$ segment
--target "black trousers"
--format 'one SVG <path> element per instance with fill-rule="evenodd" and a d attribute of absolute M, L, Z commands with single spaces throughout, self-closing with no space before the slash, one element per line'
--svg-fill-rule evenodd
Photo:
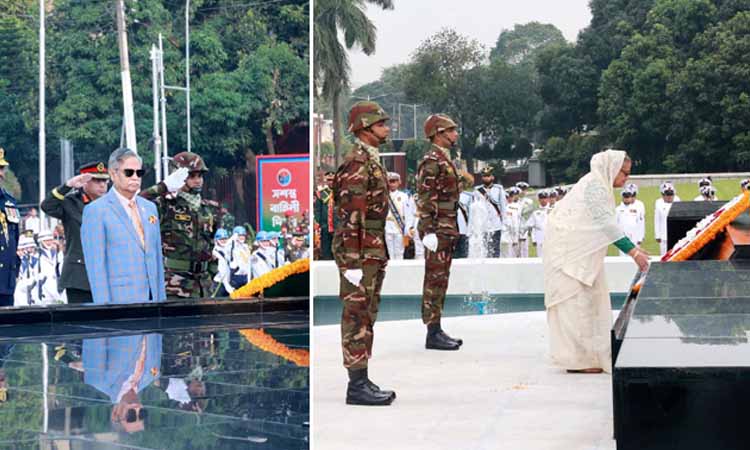
<path fill-rule="evenodd" d="M 464 258 L 468 257 L 469 244 L 469 240 L 468 236 L 464 235 L 459 235 L 454 253 L 453 258 Z"/>
<path fill-rule="evenodd" d="M 14 300 L 13 295 L 10 295 L 0 294 L 0 307 L 5 306 L 13 306 Z"/>
<path fill-rule="evenodd" d="M 93 300 L 91 291 L 84 290 L 71 288 L 67 288 L 66 293 L 68 304 L 72 304 L 93 303 Z"/>
<path fill-rule="evenodd" d="M 487 257 L 494 258 L 499 258 L 501 253 L 500 247 L 501 245 L 501 229 L 493 232 L 489 233 L 489 237 L 488 241 L 489 245 L 489 249 Z"/>

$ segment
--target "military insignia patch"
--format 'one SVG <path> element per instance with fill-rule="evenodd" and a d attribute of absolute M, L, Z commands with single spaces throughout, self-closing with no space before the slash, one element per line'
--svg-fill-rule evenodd
<path fill-rule="evenodd" d="M 149 223 L 154 224 L 156 223 L 156 216 L 152 215 L 150 217 L 149 215 L 148 221 L 149 219 Z"/>
<path fill-rule="evenodd" d="M 97 171 L 102 173 L 106 172 L 106 169 L 103 163 L 101 161 L 97 166 Z"/>
<path fill-rule="evenodd" d="M 150 370 L 151 375 L 153 376 L 157 376 L 159 372 L 158 368 L 154 367 L 153 366 Z"/>
<path fill-rule="evenodd" d="M 8 200 L 5 204 L 5 211 L 7 218 L 8 222 L 15 223 L 20 223 L 20 217 L 18 211 L 13 203 Z"/>

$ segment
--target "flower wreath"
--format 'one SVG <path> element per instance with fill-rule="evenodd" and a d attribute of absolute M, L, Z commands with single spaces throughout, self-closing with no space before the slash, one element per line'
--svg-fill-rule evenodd
<path fill-rule="evenodd" d="M 230 297 L 233 299 L 239 299 L 250 298 L 260 293 L 264 290 L 293 275 L 309 272 L 310 265 L 309 258 L 303 258 L 289 264 L 286 264 L 250 281 L 244 286 L 231 293 Z"/>
<path fill-rule="evenodd" d="M 750 192 L 744 192 L 724 205 L 715 212 L 707 216 L 700 221 L 661 258 L 662 262 L 684 261 L 688 259 L 716 237 L 729 224 L 750 207 Z"/>
<path fill-rule="evenodd" d="M 296 349 L 290 348 L 284 344 L 277 341 L 274 337 L 267 333 L 262 329 L 244 329 L 238 331 L 244 336 L 248 342 L 264 351 L 277 355 L 301 367 L 309 367 L 309 351 L 305 349 Z"/>

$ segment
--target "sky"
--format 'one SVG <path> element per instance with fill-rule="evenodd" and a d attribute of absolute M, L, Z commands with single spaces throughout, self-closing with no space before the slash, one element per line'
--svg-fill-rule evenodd
<path fill-rule="evenodd" d="M 355 88 L 378 79 L 383 68 L 409 61 L 411 55 L 422 41 L 446 27 L 455 29 L 458 33 L 477 40 L 489 50 L 493 47 L 502 29 L 512 29 L 514 25 L 535 21 L 554 24 L 570 42 L 574 42 L 579 31 L 587 26 L 591 18 L 587 0 L 398 0 L 394 0 L 395 9 L 384 11 L 368 4 L 367 13 L 378 29 L 376 53 L 368 57 L 356 48 L 349 53 L 352 70 L 352 86 Z"/>

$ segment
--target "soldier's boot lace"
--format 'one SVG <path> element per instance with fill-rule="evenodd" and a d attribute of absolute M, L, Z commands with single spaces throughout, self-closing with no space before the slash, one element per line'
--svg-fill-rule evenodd
<path fill-rule="evenodd" d="M 367 378 L 367 369 L 349 369 L 349 376 L 350 380 L 347 387 L 346 403 L 353 405 L 372 405 L 376 406 L 383 405 L 390 405 L 396 397 L 394 391 L 382 391 Z"/>
<path fill-rule="evenodd" d="M 427 334 L 425 346 L 426 349 L 447 350 L 458 350 L 462 344 L 462 340 L 456 340 L 447 335 L 442 329 L 439 322 L 438 323 L 428 324 L 427 329 Z"/>

